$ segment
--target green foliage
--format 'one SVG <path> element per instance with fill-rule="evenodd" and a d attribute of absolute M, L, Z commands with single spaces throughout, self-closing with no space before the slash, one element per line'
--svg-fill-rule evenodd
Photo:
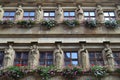
<path fill-rule="evenodd" d="M 111 20 L 107 20 L 105 23 L 105 27 L 108 29 L 114 29 L 118 27 L 118 22 Z"/>
<path fill-rule="evenodd" d="M 41 22 L 41 25 L 48 27 L 46 28 L 49 29 L 56 26 L 57 24 L 58 23 L 54 20 L 45 20 Z"/>
<path fill-rule="evenodd" d="M 17 24 L 23 26 L 21 27 L 25 27 L 29 28 L 33 27 L 34 24 L 35 26 L 35 21 L 31 20 L 21 20 L 23 21 L 18 21 Z"/>
<path fill-rule="evenodd" d="M 114 71 L 120 74 L 120 68 L 118 68 Z"/>
<path fill-rule="evenodd" d="M 96 20 L 86 20 L 85 22 L 85 26 L 91 29 L 93 29 L 97 27 L 97 25 Z"/>
<path fill-rule="evenodd" d="M 37 69 L 37 73 L 41 76 L 43 80 L 47 80 L 51 77 L 54 76 L 56 71 L 54 66 L 49 66 L 45 67 L 41 66 Z"/>
<path fill-rule="evenodd" d="M 96 76 L 98 78 L 104 77 L 107 73 L 107 72 L 106 68 L 105 68 L 101 66 L 93 66 L 91 69 L 92 72 L 94 76 Z"/>
<path fill-rule="evenodd" d="M 69 27 L 71 28 L 74 27 L 75 27 L 80 24 L 79 23 L 77 20 L 64 20 L 64 22 L 63 23 Z"/>
<path fill-rule="evenodd" d="M 67 68 L 63 69 L 62 74 L 62 76 L 68 79 L 75 79 L 76 77 L 77 76 L 83 73 L 81 72 L 83 71 L 82 68 L 72 67 L 74 68 L 66 67 Z"/>
<path fill-rule="evenodd" d="M 13 25 L 14 23 L 14 21 L 10 20 L 2 20 L 4 21 L 0 21 L 0 24 L 3 25 Z"/>

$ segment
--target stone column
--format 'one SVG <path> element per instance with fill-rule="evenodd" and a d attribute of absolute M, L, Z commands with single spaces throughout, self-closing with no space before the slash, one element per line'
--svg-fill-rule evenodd
<path fill-rule="evenodd" d="M 2 7 L 2 5 L 0 5 L 0 20 L 3 20 L 4 11 Z"/>
<path fill-rule="evenodd" d="M 25 10 L 23 10 L 21 5 L 20 4 L 16 11 L 15 16 L 15 21 L 19 21 L 23 19 L 24 11 Z"/>
<path fill-rule="evenodd" d="M 36 68 L 39 64 L 39 54 L 40 56 L 38 48 L 39 47 L 35 44 L 33 44 L 30 49 L 28 57 L 28 67 L 29 65 L 30 69 L 32 69 Z"/>
<path fill-rule="evenodd" d="M 107 67 L 109 71 L 114 71 L 114 68 L 115 64 L 113 55 L 112 51 L 110 47 L 110 44 L 108 43 L 104 43 L 105 48 L 104 48 L 102 52 L 103 56 L 104 63 L 106 67 Z"/>
<path fill-rule="evenodd" d="M 6 68 L 14 65 L 15 52 L 11 44 L 9 44 L 9 47 L 5 49 L 4 54 L 4 59 L 3 64 L 4 68 Z"/>
<path fill-rule="evenodd" d="M 117 20 L 120 20 L 120 5 L 117 5 L 116 10 L 115 11 Z"/>
<path fill-rule="evenodd" d="M 85 43 L 80 43 L 81 47 L 78 51 L 78 52 L 79 66 L 80 64 L 85 71 L 86 71 L 90 69 L 90 68 L 89 55 L 87 50 L 84 46 Z"/>
<path fill-rule="evenodd" d="M 62 23 L 64 19 L 64 17 L 63 12 L 64 12 L 61 6 L 62 5 L 58 5 L 57 9 L 55 11 L 55 21 L 57 21 L 57 23 Z"/>
<path fill-rule="evenodd" d="M 96 12 L 96 17 L 97 23 L 104 23 L 105 22 L 103 9 L 102 9 L 101 5 L 97 5 Z"/>
<path fill-rule="evenodd" d="M 58 70 L 59 71 L 61 71 L 63 69 L 64 63 L 64 53 L 62 49 L 61 48 L 61 43 L 56 43 L 56 47 L 54 51 L 54 64 Z"/>
<path fill-rule="evenodd" d="M 38 23 L 43 20 L 43 10 L 41 6 L 40 5 L 36 8 L 35 13 L 35 21 Z"/>
<path fill-rule="evenodd" d="M 77 9 L 75 11 L 75 17 L 78 22 L 81 23 L 84 21 L 84 16 L 82 7 L 79 5 L 78 5 Z"/>

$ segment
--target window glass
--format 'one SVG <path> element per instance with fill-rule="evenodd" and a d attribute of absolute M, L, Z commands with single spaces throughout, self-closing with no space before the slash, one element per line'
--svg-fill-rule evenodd
<path fill-rule="evenodd" d="M 115 20 L 115 13 L 111 11 L 105 11 L 104 14 L 105 20 Z"/>
<path fill-rule="evenodd" d="M 95 12 L 90 12 L 90 16 L 95 16 Z"/>
<path fill-rule="evenodd" d="M 44 13 L 44 16 L 49 16 L 49 13 Z"/>
<path fill-rule="evenodd" d="M 85 20 L 89 20 L 90 19 L 95 20 L 95 12 L 93 11 L 84 11 L 84 18 Z"/>
<path fill-rule="evenodd" d="M 89 13 L 88 12 L 84 12 L 84 16 L 89 16 Z"/>
<path fill-rule="evenodd" d="M 77 58 L 77 53 L 75 52 L 72 53 L 72 58 L 75 59 L 73 58 Z"/>
<path fill-rule="evenodd" d="M 5 11 L 4 13 L 3 20 L 14 20 L 15 12 L 13 11 Z"/>
<path fill-rule="evenodd" d="M 69 16 L 69 13 L 68 12 L 64 12 L 64 16 Z"/>
<path fill-rule="evenodd" d="M 75 12 L 70 12 L 70 16 L 75 16 Z"/>
<path fill-rule="evenodd" d="M 51 11 L 50 16 L 55 16 L 55 14 L 56 13 L 52 12 Z"/>
<path fill-rule="evenodd" d="M 108 16 L 110 15 L 106 12 L 105 11 L 104 16 Z"/>
<path fill-rule="evenodd" d="M 31 16 L 35 16 L 35 12 L 31 12 L 30 15 Z"/>
<path fill-rule="evenodd" d="M 3 63 L 4 55 L 4 51 L 0 51 L 0 67 L 2 67 Z"/>

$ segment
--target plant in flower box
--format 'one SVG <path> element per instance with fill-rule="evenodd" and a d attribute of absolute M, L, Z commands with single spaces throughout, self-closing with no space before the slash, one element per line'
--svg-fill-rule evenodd
<path fill-rule="evenodd" d="M 97 25 L 96 20 L 86 20 L 85 22 L 85 26 L 88 28 L 93 29 L 97 27 Z"/>
<path fill-rule="evenodd" d="M 94 66 L 90 68 L 92 69 L 91 70 L 94 76 L 98 78 L 100 80 L 101 80 L 101 78 L 107 75 L 107 69 L 105 67 L 99 66 Z"/>
<path fill-rule="evenodd" d="M 36 72 L 40 75 L 41 78 L 42 76 L 42 80 L 48 80 L 50 77 L 55 76 L 56 71 L 54 66 L 50 66 L 44 67 L 46 66 L 43 66 L 39 67 L 37 70 L 36 68 Z"/>
<path fill-rule="evenodd" d="M 56 26 L 57 24 L 58 23 L 54 20 L 43 20 L 41 23 L 41 25 L 45 26 L 48 30 L 49 29 Z"/>
<path fill-rule="evenodd" d="M 64 24 L 69 27 L 71 28 L 75 27 L 80 24 L 77 20 L 64 20 L 63 23 Z"/>
<path fill-rule="evenodd" d="M 30 28 L 34 26 L 32 25 L 35 25 L 35 21 L 31 20 L 21 20 L 23 21 L 19 21 L 16 23 L 22 27 Z"/>
<path fill-rule="evenodd" d="M 118 22 L 117 22 L 114 20 L 108 20 L 106 21 L 105 22 L 105 27 L 108 29 L 114 29 L 118 27 Z"/>
<path fill-rule="evenodd" d="M 81 75 L 83 72 L 82 68 L 74 67 L 70 68 L 72 67 L 67 67 L 65 68 L 64 68 L 62 72 L 62 76 L 66 78 L 67 79 L 73 80 L 74 79 L 79 75 Z"/>
<path fill-rule="evenodd" d="M 14 25 L 14 21 L 10 20 L 2 20 L 4 21 L 0 21 L 0 24 L 5 26 L 10 27 Z"/>

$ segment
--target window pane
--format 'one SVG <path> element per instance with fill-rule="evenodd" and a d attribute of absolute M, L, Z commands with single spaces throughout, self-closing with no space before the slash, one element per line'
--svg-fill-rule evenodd
<path fill-rule="evenodd" d="M 69 16 L 69 13 L 68 12 L 64 12 L 64 16 Z"/>
<path fill-rule="evenodd" d="M 78 57 L 76 52 L 72 52 L 72 59 L 76 59 Z"/>
<path fill-rule="evenodd" d="M 110 16 L 115 16 L 114 12 L 110 12 L 110 14 L 109 12 Z"/>
<path fill-rule="evenodd" d="M 108 12 L 104 12 L 104 16 L 109 16 Z"/>
<path fill-rule="evenodd" d="M 119 58 L 119 53 L 113 53 L 113 55 L 115 58 Z"/>
<path fill-rule="evenodd" d="M 44 16 L 49 16 L 49 13 L 44 13 Z"/>
<path fill-rule="evenodd" d="M 95 13 L 94 12 L 90 12 L 90 16 L 95 16 Z"/>
<path fill-rule="evenodd" d="M 14 16 L 15 14 L 15 12 L 11 12 L 9 16 Z"/>
<path fill-rule="evenodd" d="M 52 65 L 53 63 L 53 61 L 52 60 L 48 60 L 47 63 L 47 65 Z"/>
<path fill-rule="evenodd" d="M 70 58 L 70 53 L 68 52 L 66 53 L 65 54 L 65 58 Z"/>
<path fill-rule="evenodd" d="M 35 12 L 30 12 L 30 16 L 35 16 Z"/>
<path fill-rule="evenodd" d="M 75 12 L 70 12 L 70 16 L 75 16 Z"/>
<path fill-rule="evenodd" d="M 89 57 L 91 58 L 95 58 L 95 54 L 93 53 L 89 53 Z"/>
<path fill-rule="evenodd" d="M 16 55 L 16 59 L 21 59 L 21 53 L 17 53 Z"/>
<path fill-rule="evenodd" d="M 24 16 L 29 16 L 29 12 L 24 12 Z"/>
<path fill-rule="evenodd" d="M 110 20 L 110 18 L 105 18 L 105 20 Z"/>
<path fill-rule="evenodd" d="M 45 59 L 45 54 L 44 53 L 40 53 L 40 59 Z"/>
<path fill-rule="evenodd" d="M 52 59 L 53 57 L 54 56 L 50 53 L 47 54 L 47 59 Z"/>
<path fill-rule="evenodd" d="M 28 53 L 23 53 L 22 59 L 28 59 Z"/>
<path fill-rule="evenodd" d="M 4 15 L 4 16 L 8 16 L 9 14 L 9 12 L 5 12 Z"/>
<path fill-rule="evenodd" d="M 89 16 L 89 13 L 88 12 L 84 12 L 84 16 Z"/>
<path fill-rule="evenodd" d="M 78 61 L 72 61 L 72 65 L 76 65 L 74 66 L 78 65 Z"/>
<path fill-rule="evenodd" d="M 45 65 L 45 61 L 44 63 L 45 60 L 41 59 L 40 61 L 40 65 Z"/>
<path fill-rule="evenodd" d="M 52 12 L 51 11 L 50 16 L 55 16 L 55 14 L 56 13 Z"/>

